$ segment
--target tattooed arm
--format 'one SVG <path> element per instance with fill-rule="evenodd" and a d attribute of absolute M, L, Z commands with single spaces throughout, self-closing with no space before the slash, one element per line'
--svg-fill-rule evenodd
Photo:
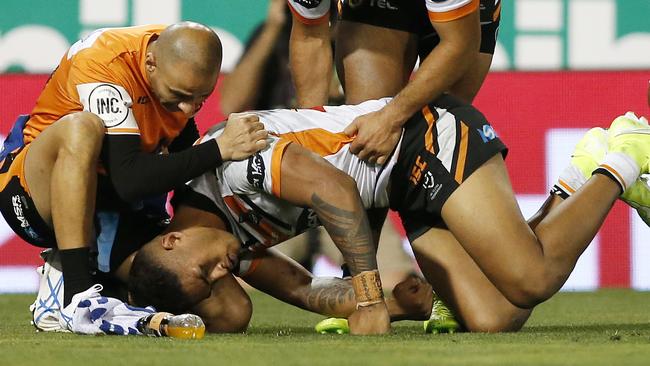
<path fill-rule="evenodd" d="M 356 309 L 356 301 L 354 291 L 349 280 L 332 277 L 315 277 L 295 261 L 280 252 L 272 249 L 254 254 L 259 263 L 254 271 L 242 279 L 252 286 L 282 301 L 306 310 L 332 317 L 349 317 Z M 415 276 L 410 276 L 396 286 L 393 292 L 393 297 L 386 298 L 386 303 L 391 321 L 404 320 L 424 320 L 429 318 L 433 300 L 431 286 L 425 281 Z"/>
<path fill-rule="evenodd" d="M 281 173 L 281 198 L 293 204 L 312 208 L 337 247 L 341 252 L 353 276 L 363 271 L 377 270 L 376 253 L 372 240 L 372 233 L 365 210 L 362 204 L 356 183 L 349 175 L 337 169 L 324 159 L 308 151 L 296 144 L 289 144 L 282 160 Z"/>
<path fill-rule="evenodd" d="M 313 209 L 322 224 L 343 256 L 353 277 L 352 281 L 357 302 L 357 309 L 348 318 L 352 334 L 381 334 L 390 331 L 389 315 L 381 291 L 381 283 L 377 270 L 376 251 L 368 218 L 360 198 L 355 181 L 348 175 L 337 169 L 324 159 L 296 144 L 289 144 L 282 158 L 280 176 L 280 198 L 293 204 Z"/>

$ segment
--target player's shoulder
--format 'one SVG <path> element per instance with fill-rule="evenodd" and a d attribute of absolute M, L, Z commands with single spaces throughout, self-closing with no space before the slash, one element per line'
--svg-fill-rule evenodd
<path fill-rule="evenodd" d="M 155 24 L 150 25 L 116 28 L 104 28 L 98 29 L 90 33 L 72 45 L 66 55 L 69 60 L 73 59 L 76 65 L 87 63 L 101 64 L 108 65 L 116 61 L 121 55 L 142 52 L 148 43 L 148 39 L 159 34 L 165 27 L 165 25 Z"/>

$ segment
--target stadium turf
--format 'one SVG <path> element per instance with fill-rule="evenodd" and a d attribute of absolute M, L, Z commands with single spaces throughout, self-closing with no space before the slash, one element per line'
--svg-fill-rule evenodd
<path fill-rule="evenodd" d="M 0 295 L 0 365 L 197 365 L 267 365 L 278 366 L 301 365 L 481 365 L 650 365 L 650 293 L 621 290 L 607 290 L 594 293 L 562 293 L 537 308 L 524 330 L 518 333 L 506 334 L 474 334 L 428 335 L 423 333 L 420 322 L 401 322 L 394 326 L 394 333 L 388 336 L 358 337 L 314 334 L 313 325 L 323 317 L 296 309 L 259 293 L 251 293 L 256 309 L 248 334 L 226 335 L 210 335 L 199 341 L 183 341 L 165 338 L 89 336 L 37 333 L 29 324 L 28 304 L 33 299 L 31 295 Z"/>

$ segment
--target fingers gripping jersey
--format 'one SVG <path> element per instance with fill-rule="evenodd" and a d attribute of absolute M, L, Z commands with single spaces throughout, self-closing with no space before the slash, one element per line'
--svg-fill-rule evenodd
<path fill-rule="evenodd" d="M 295 206 L 281 199 L 281 179 L 280 170 L 283 152 L 290 143 L 296 143 L 319 155 L 355 179 L 364 207 L 389 207 L 387 188 L 389 177 L 397 159 L 396 154 L 383 166 L 365 163 L 349 152 L 349 143 L 353 140 L 341 132 L 356 117 L 382 108 L 390 99 L 370 101 L 354 106 L 326 107 L 321 110 L 275 110 L 254 112 L 272 135 L 270 147 L 244 161 L 226 163 L 213 174 L 205 174 L 189 183 L 191 188 L 209 198 L 227 215 L 235 232 L 246 246 L 272 246 L 319 224 L 315 214 L 309 209 Z M 203 141 L 220 136 L 221 130 L 204 137 Z"/>
<path fill-rule="evenodd" d="M 73 112 L 84 111 L 92 112 L 101 118 L 109 134 L 123 134 L 140 135 L 143 151 L 152 152 L 161 144 L 169 144 L 180 132 L 187 123 L 187 118 L 180 112 L 168 112 L 162 107 L 153 94 L 146 76 L 145 61 L 147 46 L 165 27 L 161 25 L 149 25 L 136 27 L 99 29 L 73 45 L 64 56 L 39 97 L 24 131 L 24 140 L 27 145 L 47 127 L 61 118 Z"/>

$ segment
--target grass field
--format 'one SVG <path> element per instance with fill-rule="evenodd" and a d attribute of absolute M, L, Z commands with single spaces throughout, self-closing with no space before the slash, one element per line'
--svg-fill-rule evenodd
<path fill-rule="evenodd" d="M 292 308 L 260 293 L 251 293 L 256 310 L 248 333 L 233 335 L 211 335 L 199 341 L 184 341 L 164 338 L 89 336 L 37 333 L 29 324 L 28 304 L 34 298 L 30 295 L 0 295 L 0 365 L 268 365 L 278 366 L 299 365 L 480 365 L 650 365 L 650 293 L 615 290 L 607 290 L 594 293 L 561 293 L 545 304 L 539 306 L 522 332 L 509 334 L 473 334 L 429 335 L 422 333 L 421 322 L 402 322 L 394 325 L 394 333 L 388 336 L 358 337 L 314 334 L 313 325 L 323 317 Z"/>

